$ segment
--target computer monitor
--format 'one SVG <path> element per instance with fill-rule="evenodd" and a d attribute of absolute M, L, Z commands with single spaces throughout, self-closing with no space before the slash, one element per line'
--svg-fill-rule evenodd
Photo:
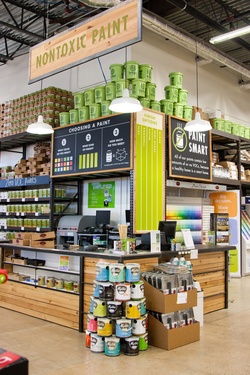
<path fill-rule="evenodd" d="M 101 226 L 105 226 L 111 223 L 110 222 L 111 211 L 107 210 L 97 210 L 96 213 L 96 225 L 97 227 Z"/>
<path fill-rule="evenodd" d="M 130 210 L 125 210 L 126 223 L 130 223 Z"/>
<path fill-rule="evenodd" d="M 176 229 L 177 222 L 175 221 L 160 221 L 159 224 L 158 228 L 160 231 L 161 232 L 165 234 L 166 239 L 166 243 L 169 244 L 174 237 L 175 237 Z"/>

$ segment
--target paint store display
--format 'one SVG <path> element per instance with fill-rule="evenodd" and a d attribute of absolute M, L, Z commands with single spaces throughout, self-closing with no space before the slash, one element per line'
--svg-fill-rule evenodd
<path fill-rule="evenodd" d="M 116 263 L 98 262 L 96 265 L 96 278 L 93 283 L 93 294 L 90 298 L 90 309 L 87 317 L 86 346 L 94 353 L 103 353 L 107 356 L 113 357 L 120 355 L 122 351 L 125 355 L 132 356 L 138 355 L 140 351 L 148 349 L 148 334 L 147 330 L 148 318 L 146 307 L 146 299 L 144 296 L 144 283 L 140 278 L 140 264 L 136 263 L 126 263 L 128 264 Z"/>

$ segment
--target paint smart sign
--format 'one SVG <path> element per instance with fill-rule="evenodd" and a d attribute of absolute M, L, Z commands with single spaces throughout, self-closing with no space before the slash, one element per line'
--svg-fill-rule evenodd
<path fill-rule="evenodd" d="M 88 22 L 80 24 L 77 28 L 71 28 L 31 48 L 29 56 L 29 84 L 42 79 L 98 57 L 142 40 L 142 11 L 141 0 L 129 0 L 112 8 L 92 18 Z"/>
<path fill-rule="evenodd" d="M 188 132 L 184 130 L 185 125 L 187 121 L 174 117 L 169 116 L 168 122 L 169 132 L 169 177 L 177 177 L 194 180 L 194 179 L 210 181 L 212 180 L 211 153 L 211 136 L 209 131 L 201 132 Z"/>

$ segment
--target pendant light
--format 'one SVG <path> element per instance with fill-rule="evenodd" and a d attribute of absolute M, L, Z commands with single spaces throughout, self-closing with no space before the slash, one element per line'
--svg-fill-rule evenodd
<path fill-rule="evenodd" d="M 197 41 L 196 44 L 196 55 L 195 59 L 196 63 L 195 68 L 196 66 L 196 86 L 197 104 L 195 116 L 195 119 L 187 122 L 184 128 L 185 131 L 196 132 L 201 132 L 208 131 L 212 129 L 210 122 L 205 120 L 201 119 L 200 114 L 198 111 L 198 59 L 199 59 L 197 51 Z"/>

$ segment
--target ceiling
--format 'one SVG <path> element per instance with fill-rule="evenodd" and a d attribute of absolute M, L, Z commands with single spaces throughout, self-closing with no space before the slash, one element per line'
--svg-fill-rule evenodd
<path fill-rule="evenodd" d="M 171 27 L 182 35 L 200 42 L 205 47 L 225 57 L 225 62 L 228 58 L 237 68 L 242 68 L 243 72 L 247 73 L 246 77 L 250 77 L 250 34 L 213 46 L 208 41 L 212 37 L 250 24 L 250 0 L 244 0 L 161 0 L 142 0 L 143 14 L 163 24 Z M 88 19 L 123 1 L 124 0 L 88 0 L 84 1 L 74 0 L 0 0 L 0 66 L 10 62 L 17 57 L 29 53 L 29 48 L 54 35 Z"/>

